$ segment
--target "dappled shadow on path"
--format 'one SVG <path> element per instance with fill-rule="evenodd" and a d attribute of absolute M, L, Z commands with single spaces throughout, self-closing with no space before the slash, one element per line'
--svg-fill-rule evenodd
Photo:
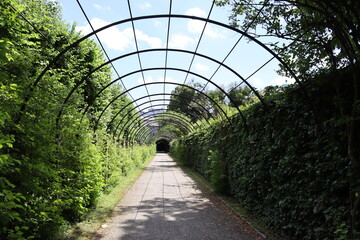
<path fill-rule="evenodd" d="M 236 218 L 224 214 L 223 210 L 215 207 L 211 202 L 200 200 L 197 198 L 183 200 L 175 199 L 165 199 L 156 197 L 150 200 L 143 201 L 140 206 L 124 206 L 119 210 L 118 214 L 124 217 L 124 221 L 114 222 L 112 227 L 94 239 L 126 239 L 130 240 L 141 239 L 235 239 L 240 240 L 261 239 L 253 233 L 246 231 L 241 225 Z"/>
<path fill-rule="evenodd" d="M 252 240 L 262 239 L 250 226 L 229 211 L 219 199 L 209 192 L 201 190 L 197 184 L 173 162 L 167 154 L 157 154 L 153 161 L 116 208 L 113 216 L 99 232 L 92 239 L 112 240 L 127 239 L 125 240 L 146 239 L 172 239 L 177 240 L 184 239 L 203 239 Z"/>

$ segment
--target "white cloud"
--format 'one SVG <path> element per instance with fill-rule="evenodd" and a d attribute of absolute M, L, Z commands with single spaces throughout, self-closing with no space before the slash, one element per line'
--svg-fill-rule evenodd
<path fill-rule="evenodd" d="M 102 6 L 98 4 L 94 3 L 96 4 L 93 4 L 93 7 L 100 10 L 109 10 L 110 12 L 111 8 L 108 6 Z"/>
<path fill-rule="evenodd" d="M 202 17 L 206 17 L 206 12 L 203 10 L 199 8 L 191 8 L 185 12 L 185 15 L 195 16 Z"/>
<path fill-rule="evenodd" d="M 192 38 L 188 36 L 179 34 L 174 34 L 176 35 L 172 35 L 170 40 L 169 43 L 169 47 L 174 48 L 185 49 L 190 45 L 195 43 L 195 40 Z"/>
<path fill-rule="evenodd" d="M 204 21 L 196 20 L 189 20 L 187 24 L 187 28 L 189 32 L 194 33 L 200 33 L 202 32 L 205 25 L 205 23 Z M 204 34 L 212 38 L 221 38 L 224 36 L 221 34 L 215 29 L 208 24 L 206 27 Z M 206 12 L 203 10 L 199 8 L 192 8 L 185 12 L 185 16 L 186 15 L 201 17 L 205 18 L 206 16 Z"/>
<path fill-rule="evenodd" d="M 150 83 L 154 82 L 153 78 L 150 76 L 146 78 L 145 79 L 145 83 Z M 144 80 L 141 76 L 141 78 L 138 78 L 137 81 L 138 83 L 143 84 L 144 84 Z"/>
<path fill-rule="evenodd" d="M 178 82 L 176 80 L 170 77 L 166 77 L 165 83 L 166 82 Z M 160 82 L 164 82 L 164 77 L 159 77 L 158 80 Z"/>
<path fill-rule="evenodd" d="M 145 9 L 151 8 L 152 5 L 148 2 L 146 2 L 138 4 L 138 6 L 139 8 L 144 10 Z"/>
<path fill-rule="evenodd" d="M 98 35 L 101 41 L 106 44 L 107 47 L 113 50 L 123 51 L 129 47 L 134 46 L 134 36 L 132 28 L 127 28 L 122 31 L 115 26 L 110 28 L 109 28 L 98 33 Z M 143 41 L 150 45 L 151 48 L 158 48 L 162 46 L 162 41 L 160 38 L 154 37 L 149 36 L 140 30 L 136 29 L 136 36 L 138 40 Z M 109 24 L 110 23 L 101 19 L 95 18 L 90 21 L 95 30 L 96 29 L 100 28 Z M 80 26 L 76 28 L 77 31 L 81 31 L 83 34 L 87 34 L 91 32 L 91 28 L 89 24 L 84 26 Z"/>
<path fill-rule="evenodd" d="M 196 63 L 195 66 L 196 69 L 202 71 L 208 71 L 209 69 L 210 68 L 206 65 L 200 63 Z"/>
<path fill-rule="evenodd" d="M 140 30 L 135 29 L 136 37 L 138 40 L 142 40 L 146 42 L 153 48 L 161 48 L 162 46 L 162 40 L 159 38 L 155 37 L 151 37 L 147 35 Z M 132 32 L 132 29 L 131 30 Z"/>

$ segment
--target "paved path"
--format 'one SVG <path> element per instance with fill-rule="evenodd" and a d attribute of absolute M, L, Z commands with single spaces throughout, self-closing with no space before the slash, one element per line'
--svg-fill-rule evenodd
<path fill-rule="evenodd" d="M 198 240 L 203 239 L 240 240 L 261 239 L 251 228 L 228 211 L 221 202 L 215 197 L 208 193 L 201 192 L 193 180 L 181 170 L 167 154 L 158 154 L 137 181 L 129 190 L 117 207 L 114 215 L 98 233 L 98 239 L 157 239 L 169 239 L 173 240 L 178 239 L 194 239 Z"/>

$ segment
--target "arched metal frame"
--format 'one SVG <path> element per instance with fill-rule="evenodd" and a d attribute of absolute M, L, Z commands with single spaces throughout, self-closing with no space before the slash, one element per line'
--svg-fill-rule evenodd
<path fill-rule="evenodd" d="M 247 81 L 237 72 L 228 66 L 221 62 L 217 60 L 206 55 L 191 51 L 179 49 L 145 49 L 147 50 L 142 50 L 125 54 L 112 59 L 106 62 L 95 68 L 83 78 L 79 85 L 74 86 L 74 90 L 71 90 L 69 94 L 70 95 L 84 82 L 94 73 L 101 69 L 103 67 L 123 58 L 131 56 L 137 54 L 151 52 L 177 52 L 184 53 L 193 54 L 197 56 L 202 57 L 218 64 L 228 70 L 235 75 L 245 83 L 254 93 L 263 105 L 266 106 L 265 102 L 263 100 L 259 94 L 253 86 Z M 107 88 L 116 82 L 127 76 L 125 75 L 116 79 L 112 81 L 104 87 L 95 95 L 93 101 L 97 97 Z M 152 69 L 154 70 L 180 70 L 178 69 L 174 69 L 166 67 L 161 68 Z M 211 80 L 201 77 L 208 83 L 215 84 Z M 180 69 L 188 74 L 190 74 L 196 75 L 188 70 Z M 84 114 L 85 114 L 90 106 L 89 104 L 85 109 Z M 137 72 L 145 72 L 145 69 L 142 69 Z M 63 104 L 65 104 L 68 100 L 68 96 Z M 217 88 L 222 89 L 218 87 L 220 86 L 215 85 Z"/>
<path fill-rule="evenodd" d="M 151 114 L 151 112 L 149 112 L 150 114 L 146 114 L 146 116 L 145 117 L 139 114 L 137 113 L 132 114 L 124 125 L 124 128 L 122 129 L 128 129 L 135 125 L 136 128 L 136 124 L 141 124 L 141 122 L 144 118 L 148 116 L 154 116 L 152 115 Z M 156 105 L 149 106 L 145 108 L 145 109 L 162 106 L 166 106 L 166 104 L 154 104 Z M 156 115 L 156 111 L 161 111 L 164 109 L 152 109 L 154 110 L 151 110 L 155 112 L 154 114 Z M 118 135 L 119 138 L 122 132 L 121 130 Z"/>
<path fill-rule="evenodd" d="M 215 119 L 211 113 L 205 108 L 200 104 L 198 102 L 194 101 L 191 99 L 184 97 L 181 95 L 173 94 L 161 93 L 159 94 L 152 94 L 148 95 L 151 97 L 156 96 L 176 96 L 184 99 L 187 100 L 196 104 L 205 111 L 207 112 L 208 116 L 214 119 Z M 130 102 L 117 112 L 108 124 L 108 129 L 110 124 L 112 124 L 112 123 L 121 112 L 134 103 L 140 100 L 148 97 L 149 96 L 144 96 Z M 138 106 L 133 108 L 130 110 L 128 110 L 128 113 L 140 106 L 139 104 Z M 164 101 L 164 99 L 154 99 L 156 100 L 152 100 L 152 102 L 160 100 Z M 117 126 L 114 131 L 116 132 L 119 125 L 119 123 L 118 122 Z M 206 117 L 200 113 L 204 118 L 207 122 L 208 121 Z M 120 122 L 120 124 L 125 116 L 126 115 L 124 115 Z M 150 101 L 146 102 L 147 103 Z M 174 99 L 173 101 L 175 101 Z"/>
<path fill-rule="evenodd" d="M 158 127 L 158 129 L 149 129 L 145 127 L 141 129 L 137 129 L 136 135 L 134 136 L 133 140 L 137 139 L 138 141 L 142 140 L 143 141 L 147 141 L 148 139 L 148 138 L 144 136 L 148 135 L 146 134 L 152 132 L 156 132 L 158 131 L 160 127 Z M 187 127 L 180 122 L 177 122 L 170 119 L 172 121 L 170 121 L 171 123 L 176 125 L 178 130 L 182 132 L 184 134 L 188 134 L 186 133 L 192 132 L 190 130 L 186 128 Z M 153 121 L 156 122 L 156 120 Z"/>
<path fill-rule="evenodd" d="M 151 97 L 156 96 L 177 96 L 184 99 L 189 100 L 194 103 L 196 104 L 202 109 L 207 112 L 207 113 L 211 118 L 215 119 L 213 115 L 209 112 L 210 111 L 197 102 L 191 99 L 181 96 L 183 95 L 172 94 L 168 94 L 164 93 L 166 94 L 152 94 L 148 95 Z M 144 96 L 142 97 L 137 99 L 129 103 L 117 112 L 108 124 L 108 129 L 110 125 L 120 113 L 124 110 L 129 106 L 135 102 L 142 99 L 146 98 L 149 96 Z M 125 114 L 118 122 L 114 130 L 113 135 L 116 135 L 118 128 L 125 118 L 126 116 Z M 141 105 L 141 104 L 127 111 L 130 113 Z M 209 123 L 206 115 L 205 117 L 201 112 L 199 112 L 207 122 Z M 156 100 L 152 100 L 152 102 L 159 101 L 164 101 L 164 99 L 154 99 Z M 120 131 L 121 133 L 124 126 L 124 124 L 122 128 Z M 144 104 L 148 103 L 149 101 L 146 102 L 142 104 Z M 190 106 L 190 107 L 194 109 L 194 108 Z"/>
<path fill-rule="evenodd" d="M 150 132 L 154 132 L 158 131 L 158 129 L 154 130 L 150 130 L 146 128 L 142 128 L 144 129 L 139 130 L 134 137 L 134 139 L 138 139 L 138 141 L 142 140 L 143 141 L 148 141 L 147 135 L 148 136 Z M 189 133 L 190 131 L 187 130 L 182 124 L 183 123 L 171 122 L 172 123 L 177 125 L 177 129 L 185 134 Z"/>
<path fill-rule="evenodd" d="M 82 42 L 90 37 L 95 35 L 100 32 L 111 27 L 122 24 L 130 22 L 132 23 L 134 28 L 134 22 L 136 21 L 159 18 L 169 18 L 169 23 L 170 25 L 170 19 L 174 18 L 196 20 L 201 21 L 206 23 L 204 24 L 210 23 L 238 33 L 248 38 L 260 46 L 268 52 L 282 64 L 289 72 L 298 84 L 302 87 L 302 85 L 297 76 L 293 72 L 289 66 L 275 53 L 264 44 L 250 35 L 243 31 L 234 28 L 220 22 L 215 21 L 208 18 L 206 19 L 201 17 L 173 14 L 170 13 L 168 14 L 151 15 L 147 16 L 133 17 L 115 22 L 103 27 L 96 30 L 88 34 L 71 44 L 59 53 L 44 69 L 39 75 L 38 77 L 30 87 L 28 92 L 30 93 L 25 97 L 25 100 L 21 107 L 20 111 L 20 115 L 24 114 L 27 104 L 27 103 L 32 96 L 32 93 L 39 83 L 47 71 L 49 71 L 54 63 L 58 61 L 65 53 L 75 47 Z M 123 55 L 122 57 L 128 56 L 134 54 L 138 54 L 139 57 L 141 52 L 162 51 L 166 51 L 166 55 L 170 51 L 178 51 L 192 54 L 201 56 L 211 60 L 211 58 L 207 56 L 199 54 L 196 51 L 194 52 L 182 50 L 177 50 L 171 49 L 165 48 L 167 49 L 156 49 L 137 51 L 133 53 Z M 64 102 L 64 106 L 67 103 L 71 96 L 76 90 L 85 80 L 83 80 L 76 85 L 69 93 Z M 63 107 L 62 107 L 58 114 L 58 119 L 57 117 L 56 123 L 58 126 L 63 111 Z M 254 88 L 244 79 L 242 80 L 253 90 L 256 95 L 258 95 Z M 172 69 L 165 66 L 164 68 L 153 68 L 156 69 L 161 69 L 166 71 Z M 179 70 L 196 75 L 188 70 L 178 69 Z M 140 68 L 142 69 L 136 72 L 143 73 L 145 69 Z M 224 64 L 216 60 L 218 64 L 223 66 Z M 198 75 L 202 78 L 209 82 L 210 80 Z M 219 87 L 220 91 L 221 90 L 227 95 L 225 91 Z M 112 63 L 113 60 L 111 60 L 105 64 Z M 239 74 L 235 72 L 237 76 L 241 76 Z M 169 84 L 164 81 L 163 85 L 164 84 Z M 143 84 L 142 86 L 147 86 L 147 84 Z M 224 112 L 221 106 L 220 109 Z M 238 110 L 241 115 L 242 115 L 239 109 Z M 225 115 L 228 120 L 229 120 L 226 114 Z M 129 90 L 125 91 L 129 93 Z M 260 101 L 262 101 L 260 97 Z M 136 35 L 135 40 L 136 42 Z"/>
<path fill-rule="evenodd" d="M 123 131 L 122 130 L 126 129 L 131 126 L 130 123 L 130 121 L 132 121 L 132 125 L 136 125 L 134 124 L 138 122 L 138 120 L 140 121 L 143 119 L 139 119 L 143 116 L 137 112 L 128 117 L 128 120 L 124 123 L 122 128 L 121 128 L 119 133 L 118 136 L 120 136 Z M 157 104 L 145 107 L 139 110 L 142 111 L 146 109 L 151 108 L 163 106 L 167 106 L 169 105 L 163 103 L 161 104 Z M 198 118 L 200 117 L 193 114 L 190 115 L 193 116 L 197 118 L 197 119 L 201 121 L 205 118 Z M 165 101 L 162 99 L 155 99 L 157 100 L 152 100 L 152 102 L 161 101 L 161 102 Z M 151 101 L 148 101 L 146 102 L 138 105 L 141 106 L 142 104 L 146 104 L 150 102 Z M 159 110 L 157 109 L 153 109 L 152 111 Z M 113 134 L 116 134 L 115 130 Z M 164 110 L 166 109 L 162 109 L 160 110 Z M 171 100 L 166 100 L 169 101 Z M 195 110 L 197 111 L 196 108 Z M 130 110 L 129 112 L 131 112 Z M 125 118 L 125 115 L 124 116 Z M 119 124 L 118 125 L 119 127 Z"/>
<path fill-rule="evenodd" d="M 141 127 L 134 129 L 136 128 L 131 129 L 128 138 L 127 136 L 127 140 L 130 142 L 132 142 L 136 141 L 135 136 L 136 136 L 143 131 L 145 131 L 149 130 L 149 126 L 147 125 L 142 125 Z M 186 130 L 184 132 L 188 133 L 194 130 L 193 128 L 186 125 L 185 122 L 180 119 L 173 116 L 167 116 L 170 120 L 175 121 L 178 125 L 179 129 Z M 147 123 L 158 122 L 158 119 L 149 119 L 148 118 Z"/>
<path fill-rule="evenodd" d="M 163 134 L 157 137 L 158 140 L 163 139 L 165 139 L 169 141 L 170 142 L 176 137 L 174 136 L 166 136 Z M 150 130 L 149 132 L 143 135 L 144 136 L 139 138 L 141 139 L 150 139 L 150 136 L 153 132 L 153 130 Z M 157 141 L 156 139 L 155 143 Z"/>
<path fill-rule="evenodd" d="M 110 105 L 116 101 L 119 98 L 123 96 L 129 92 L 140 87 L 151 85 L 162 84 L 160 85 L 167 84 L 171 85 L 182 86 L 191 89 L 199 93 L 204 96 L 217 106 L 219 110 L 224 114 L 219 116 L 223 117 L 221 118 L 224 120 L 223 116 L 226 118 L 227 121 L 231 124 L 232 124 L 230 120 L 225 111 L 221 108 L 219 104 L 206 94 L 199 90 L 188 85 L 181 84 L 172 82 L 150 82 L 152 83 L 147 83 L 135 86 L 135 87 L 128 89 L 129 90 L 122 93 L 109 102 L 107 105 L 100 114 L 96 122 L 96 127 L 98 124 L 102 116 Z M 139 70 L 131 73 L 129 74 L 132 74 L 140 72 Z M 145 71 L 146 71 L 146 69 L 142 70 Z"/>
<path fill-rule="evenodd" d="M 147 134 L 145 133 L 149 131 L 149 129 L 143 128 L 143 129 L 138 131 L 135 137 L 135 139 L 137 135 L 138 136 L 137 139 L 143 139 L 144 141 L 148 140 L 146 136 L 145 138 L 144 135 Z M 181 131 L 186 134 L 187 133 L 189 132 L 187 131 Z M 176 122 L 175 122 L 171 122 L 169 123 L 176 124 Z M 185 129 L 177 128 L 179 130 L 183 130 Z M 164 121 L 169 121 L 165 119 L 164 119 Z"/>
<path fill-rule="evenodd" d="M 180 119 L 189 126 L 191 130 L 194 130 L 196 128 L 192 125 L 195 125 L 200 126 L 196 123 L 193 123 L 187 119 L 183 117 L 172 113 L 166 112 L 159 112 L 161 113 L 149 114 L 151 115 L 144 117 L 146 118 L 139 119 L 139 117 L 136 121 L 135 120 L 133 125 L 129 127 L 128 132 L 128 136 L 132 136 L 131 135 L 133 131 L 136 127 L 137 122 L 141 121 L 145 121 L 145 123 L 147 119 L 152 118 L 159 116 L 170 116 L 177 119 Z M 118 138 L 120 138 L 119 135 Z"/>

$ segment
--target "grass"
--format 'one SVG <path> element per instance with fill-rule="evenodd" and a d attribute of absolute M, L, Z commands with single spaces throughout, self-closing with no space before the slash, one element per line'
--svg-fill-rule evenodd
<path fill-rule="evenodd" d="M 241 206 L 235 198 L 231 196 L 222 194 L 215 193 L 214 189 L 210 182 L 204 177 L 192 168 L 186 167 L 178 163 L 178 164 L 187 174 L 191 176 L 200 187 L 204 190 L 210 191 L 214 194 L 229 208 L 237 215 L 244 220 L 261 235 L 264 239 L 275 240 L 286 240 L 278 234 L 271 230 L 262 222 L 256 219 L 251 213 Z"/>
<path fill-rule="evenodd" d="M 114 187 L 110 193 L 101 195 L 98 200 L 98 203 L 95 208 L 87 214 L 84 220 L 69 228 L 61 239 L 66 240 L 80 240 L 89 239 L 95 236 L 97 231 L 101 226 L 111 215 L 115 207 L 120 201 L 126 193 L 131 185 L 135 182 L 153 158 L 153 155 L 138 168 L 134 168 L 128 172 L 127 176 L 121 176 L 119 180 L 119 184 L 115 187 Z"/>

